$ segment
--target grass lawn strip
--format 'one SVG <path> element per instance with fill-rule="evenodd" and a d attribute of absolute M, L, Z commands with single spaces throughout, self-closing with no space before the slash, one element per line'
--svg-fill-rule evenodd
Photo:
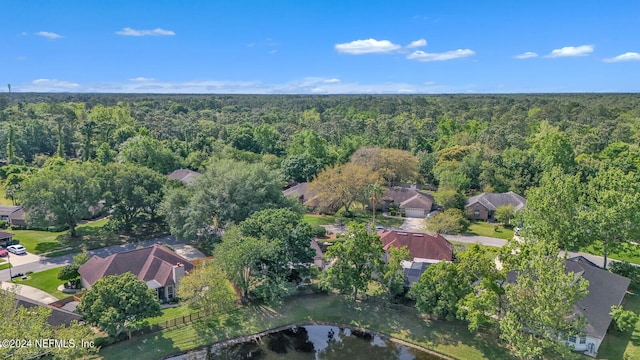
<path fill-rule="evenodd" d="M 5 189 L 3 184 L 0 184 L 0 205 L 6 206 L 10 206 L 14 205 L 12 201 L 11 200 L 4 197 L 5 195 Z"/>
<path fill-rule="evenodd" d="M 119 359 L 136 352 L 138 360 L 159 358 L 197 348 L 204 345 L 257 333 L 289 324 L 314 321 L 348 325 L 387 335 L 455 358 L 466 359 L 512 359 L 506 350 L 498 346 L 493 338 L 489 336 L 472 334 L 467 329 L 465 324 L 458 322 L 442 322 L 426 320 L 412 308 L 400 307 L 394 309 L 365 303 L 354 303 L 335 295 L 316 295 L 291 298 L 277 307 L 259 306 L 244 307 L 237 311 L 218 316 L 209 331 L 203 330 L 201 323 L 192 323 L 188 325 L 171 328 L 160 332 L 146 335 L 104 348 L 99 354 L 106 359 Z"/>
<path fill-rule="evenodd" d="M 27 279 L 23 280 L 20 278 L 13 278 L 14 283 L 28 285 L 46 292 L 60 299 L 62 299 L 71 295 L 62 292 L 58 290 L 58 286 L 64 283 L 64 281 L 58 279 L 57 276 L 61 268 L 53 268 L 45 271 L 29 274 Z"/>
<path fill-rule="evenodd" d="M 633 244 L 629 243 L 624 243 L 620 245 L 620 249 L 616 251 L 609 251 L 608 258 L 624 261 L 640 265 L 640 245 Z M 596 243 L 580 249 L 580 251 L 595 255 L 602 256 L 603 254 L 603 248 L 600 242 L 596 242 Z"/>

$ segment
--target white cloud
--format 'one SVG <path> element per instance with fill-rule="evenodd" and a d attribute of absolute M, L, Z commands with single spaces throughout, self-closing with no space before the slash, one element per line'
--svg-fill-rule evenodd
<path fill-rule="evenodd" d="M 533 52 L 524 52 L 526 53 L 519 54 L 514 56 L 515 59 L 523 59 L 534 58 L 539 56 L 537 53 Z"/>
<path fill-rule="evenodd" d="M 171 36 L 175 35 L 175 32 L 158 28 L 151 30 L 137 30 L 127 27 L 121 30 L 116 32 L 117 35 L 126 36 Z"/>
<path fill-rule="evenodd" d="M 22 61 L 27 60 L 27 57 L 25 56 L 19 56 L 15 58 L 17 59 L 15 60 Z"/>
<path fill-rule="evenodd" d="M 634 52 L 626 52 L 626 53 L 616 56 L 612 58 L 607 58 L 602 61 L 606 62 L 610 62 L 608 63 L 617 62 L 640 61 L 640 53 Z"/>
<path fill-rule="evenodd" d="M 195 80 L 178 82 L 163 81 L 155 79 L 147 79 L 143 81 L 135 81 L 136 78 L 121 82 L 108 82 L 88 84 L 79 84 L 74 82 L 51 79 L 39 79 L 23 84 L 16 84 L 11 88 L 16 92 L 63 92 L 86 93 L 127 93 L 192 94 L 196 93 L 209 94 L 358 94 L 441 93 L 475 92 L 478 88 L 472 84 L 457 86 L 451 86 L 432 83 L 370 83 L 364 84 L 356 82 L 346 83 L 335 78 L 308 77 L 284 83 L 265 83 L 258 81 Z"/>
<path fill-rule="evenodd" d="M 155 80 L 154 78 L 137 77 L 135 78 L 128 79 L 131 81 L 138 82 L 152 81 Z"/>
<path fill-rule="evenodd" d="M 406 59 L 424 62 L 440 61 L 444 61 L 456 59 L 469 57 L 475 55 L 475 51 L 468 49 L 459 49 L 440 53 L 427 53 L 423 51 L 416 51 L 406 57 L 408 58 Z"/>
<path fill-rule="evenodd" d="M 554 49 L 549 55 L 545 56 L 549 58 L 568 57 L 586 56 L 594 51 L 595 46 L 591 45 L 583 45 L 575 47 L 571 46 L 565 47 L 558 49 Z"/>
<path fill-rule="evenodd" d="M 62 36 L 58 34 L 51 32 L 43 31 L 41 31 L 34 34 L 40 36 L 45 37 L 51 39 L 55 39 L 62 38 Z"/>
<path fill-rule="evenodd" d="M 21 34 L 19 35 L 23 36 L 27 36 L 28 35 L 27 32 L 21 32 Z"/>
<path fill-rule="evenodd" d="M 409 48 L 417 48 L 427 46 L 427 41 L 424 39 L 421 39 L 413 41 L 406 47 Z"/>
<path fill-rule="evenodd" d="M 387 40 L 378 40 L 370 38 L 366 40 L 356 40 L 349 43 L 336 44 L 335 49 L 340 53 L 344 53 L 353 55 L 357 55 L 375 53 L 389 53 L 397 50 L 402 47 Z"/>
<path fill-rule="evenodd" d="M 17 90 L 23 92 L 69 92 L 84 91 L 80 84 L 74 82 L 51 79 L 42 78 L 31 81 L 32 82 L 25 85 L 19 86 Z"/>

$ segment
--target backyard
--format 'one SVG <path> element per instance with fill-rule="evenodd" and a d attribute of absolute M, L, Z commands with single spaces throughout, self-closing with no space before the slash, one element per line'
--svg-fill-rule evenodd
<path fill-rule="evenodd" d="M 115 359 L 126 358 L 128 354 L 136 353 L 139 360 L 161 358 L 168 355 L 195 348 L 213 342 L 256 333 L 284 325 L 301 322 L 327 322 L 363 328 L 398 338 L 457 358 L 472 359 L 512 359 L 506 350 L 498 346 L 494 337 L 469 333 L 465 324 L 458 322 L 443 322 L 426 320 L 412 308 L 401 306 L 383 306 L 368 302 L 354 303 L 336 295 L 319 295 L 294 297 L 275 307 L 263 306 L 248 306 L 236 311 L 217 316 L 212 325 L 205 330 L 198 322 L 146 335 L 103 348 L 100 353 L 105 359 Z"/>

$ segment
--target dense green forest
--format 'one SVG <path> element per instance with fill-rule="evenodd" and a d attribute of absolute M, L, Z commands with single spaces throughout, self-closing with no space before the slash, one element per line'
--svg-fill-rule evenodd
<path fill-rule="evenodd" d="M 574 173 L 593 174 L 601 162 L 613 163 L 626 171 L 635 170 L 638 163 L 638 141 L 640 137 L 640 96 L 628 94 L 379 96 L 255 96 L 76 94 L 14 94 L 0 96 L 0 157 L 12 163 L 42 165 L 46 157 L 57 154 L 67 158 L 96 159 L 104 163 L 120 158 L 133 160 L 143 156 L 136 148 L 142 147 L 165 159 L 149 166 L 163 173 L 182 167 L 201 170 L 205 161 L 217 153 L 252 162 L 261 161 L 278 168 L 282 165 L 307 167 L 305 174 L 288 174 L 290 178 L 310 178 L 323 167 L 346 162 L 356 149 L 365 145 L 406 150 L 419 157 L 420 179 L 407 179 L 435 185 L 453 175 L 455 186 L 465 190 L 490 188 L 496 191 L 512 190 L 520 193 L 538 184 L 541 173 L 558 164 Z"/>

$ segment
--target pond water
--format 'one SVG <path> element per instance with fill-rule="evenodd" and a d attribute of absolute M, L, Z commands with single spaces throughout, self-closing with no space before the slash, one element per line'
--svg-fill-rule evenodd
<path fill-rule="evenodd" d="M 212 349 L 213 359 L 260 359 L 264 360 L 279 359 L 303 360 L 312 359 L 344 359 L 355 360 L 359 359 L 374 360 L 378 359 L 417 360 L 434 360 L 442 358 L 417 350 L 368 333 L 332 326 L 312 325 L 314 326 L 299 326 L 264 336 L 258 341 L 252 341 Z M 203 351 L 192 353 L 183 358 L 194 359 L 205 359 L 207 354 Z"/>

